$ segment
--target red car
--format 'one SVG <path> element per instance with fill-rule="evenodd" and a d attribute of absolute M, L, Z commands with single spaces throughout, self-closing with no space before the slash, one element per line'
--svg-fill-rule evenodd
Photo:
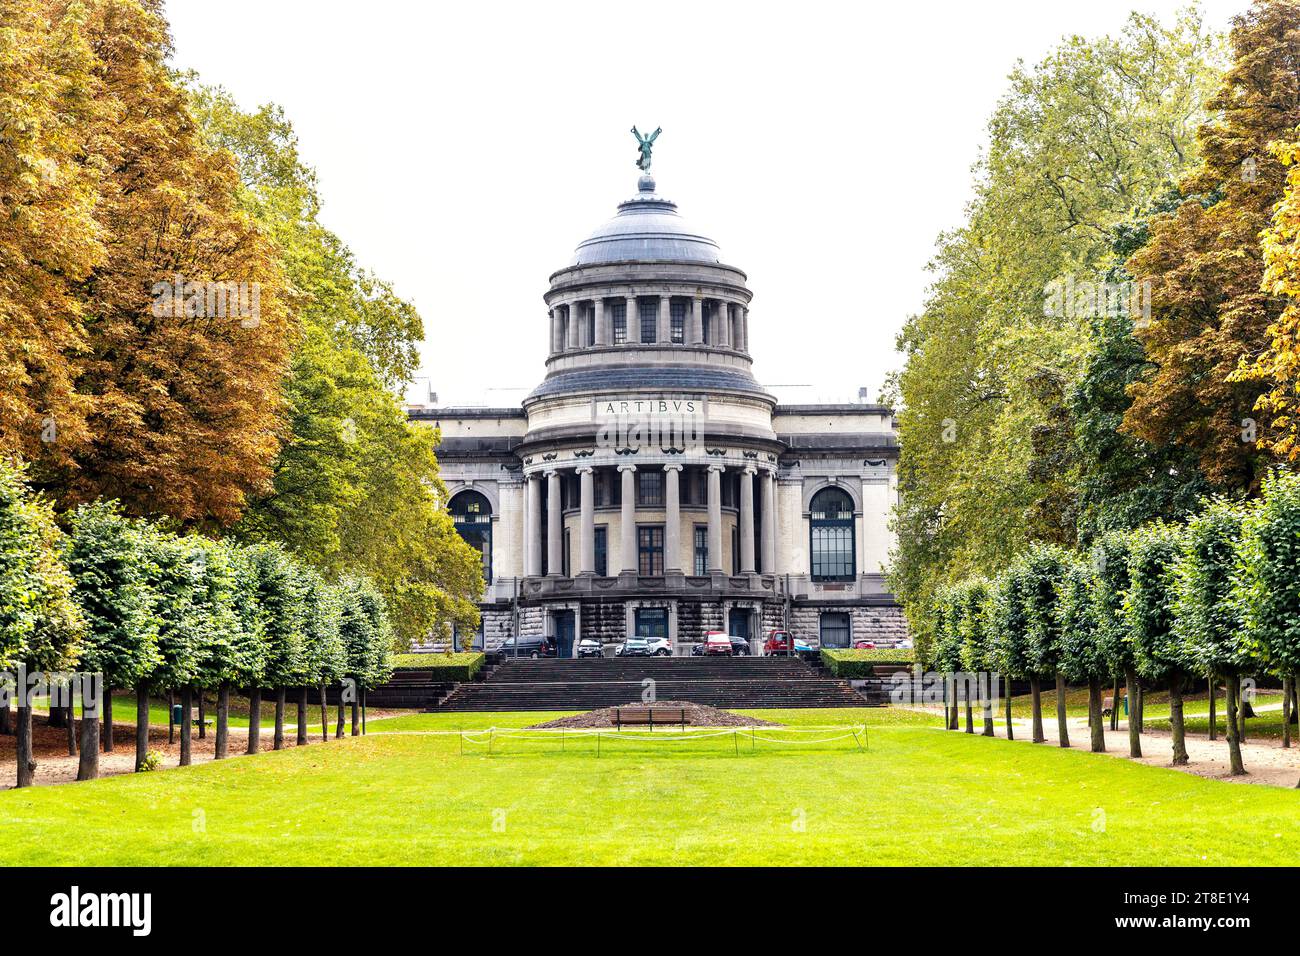
<path fill-rule="evenodd" d="M 708 655 L 732 655 L 733 651 L 731 640 L 725 632 L 716 631 L 706 633 L 703 645 L 703 654 Z"/>
<path fill-rule="evenodd" d="M 875 649 L 876 646 L 873 642 L 865 640 L 856 640 L 853 645 L 853 649 Z"/>
<path fill-rule="evenodd" d="M 764 656 L 770 656 L 774 654 L 790 654 L 792 647 L 792 635 L 786 630 L 773 629 L 768 631 L 763 647 Z"/>

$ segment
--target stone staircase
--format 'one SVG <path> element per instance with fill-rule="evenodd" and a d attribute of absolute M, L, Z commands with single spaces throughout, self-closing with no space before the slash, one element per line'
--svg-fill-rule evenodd
<path fill-rule="evenodd" d="M 459 684 L 444 701 L 427 709 L 439 711 L 510 711 L 587 710 L 641 701 L 645 680 L 653 680 L 656 699 L 682 701 L 732 708 L 814 708 L 867 706 L 873 702 L 855 691 L 847 681 L 826 677 L 800 658 L 679 658 L 551 659 L 507 659 L 490 672 L 485 680 Z"/>

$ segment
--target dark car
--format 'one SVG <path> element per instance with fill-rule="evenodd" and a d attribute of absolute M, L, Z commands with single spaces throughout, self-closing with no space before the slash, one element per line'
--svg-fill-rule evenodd
<path fill-rule="evenodd" d="M 511 657 L 528 657 L 532 658 L 553 657 L 557 656 L 557 647 L 553 639 L 548 636 L 522 636 L 508 638 L 498 649 L 503 655 Z"/>
<path fill-rule="evenodd" d="M 745 656 L 750 655 L 752 650 L 750 643 L 747 639 L 733 635 L 727 635 L 732 646 L 732 654 L 735 656 Z"/>

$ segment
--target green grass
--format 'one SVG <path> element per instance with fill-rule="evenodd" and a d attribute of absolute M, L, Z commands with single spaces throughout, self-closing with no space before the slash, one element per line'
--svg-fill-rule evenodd
<path fill-rule="evenodd" d="M 538 744 L 506 741 L 504 753 L 459 755 L 458 737 L 382 731 L 524 726 L 555 714 L 411 715 L 371 722 L 372 735 L 161 772 L 0 793 L 0 865 L 198 864 L 608 864 L 697 865 L 720 864 L 1007 864 L 1188 865 L 1287 864 L 1296 862 L 1293 834 L 1300 823 L 1300 794 L 1286 789 L 1226 784 L 1104 756 L 943 732 L 929 715 L 900 711 L 858 710 L 757 712 L 791 724 L 868 722 L 870 751 L 839 743 L 802 750 L 769 746 L 736 754 L 731 739 L 689 744 L 602 742 L 602 756 L 573 750 L 592 741 Z"/>

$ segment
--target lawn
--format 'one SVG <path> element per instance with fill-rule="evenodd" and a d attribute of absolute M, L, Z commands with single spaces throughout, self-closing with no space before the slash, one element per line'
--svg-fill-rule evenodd
<path fill-rule="evenodd" d="M 590 751 L 591 739 L 539 744 L 507 741 L 491 756 L 472 747 L 462 757 L 457 736 L 424 736 L 420 730 L 523 726 L 556 714 L 419 714 L 371 722 L 371 735 L 170 771 L 0 793 L 0 864 L 237 864 L 576 864 L 723 865 L 884 864 L 969 865 L 983 864 L 1216 865 L 1295 863 L 1300 794 L 1287 789 L 1226 784 L 1104 756 L 943 732 L 933 717 L 905 711 L 856 710 L 754 712 L 792 725 L 869 723 L 869 751 L 842 742 L 801 749 L 760 744 L 752 751 L 726 737 L 687 745 L 603 740 L 600 758 Z"/>

